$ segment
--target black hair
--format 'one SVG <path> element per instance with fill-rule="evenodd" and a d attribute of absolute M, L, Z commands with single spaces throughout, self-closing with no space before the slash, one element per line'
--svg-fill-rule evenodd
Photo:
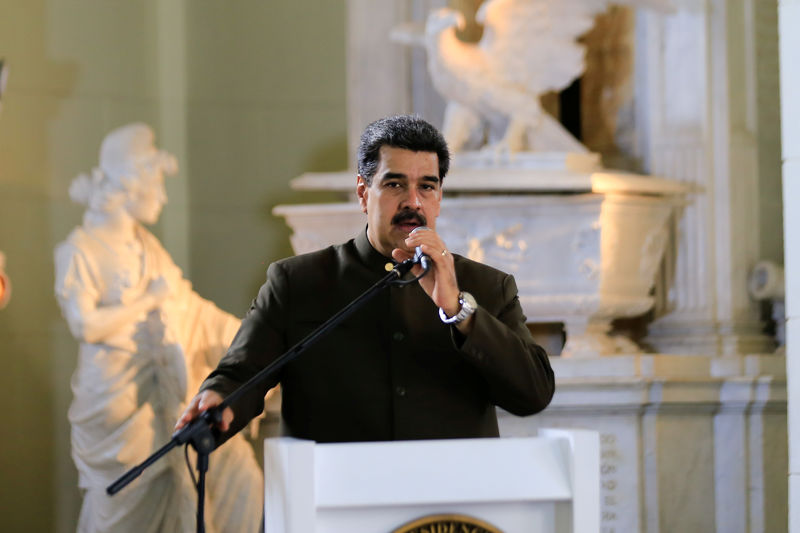
<path fill-rule="evenodd" d="M 357 154 L 358 162 L 358 172 L 369 186 L 378 167 L 381 147 L 385 145 L 396 148 L 400 148 L 418 152 L 433 152 L 437 154 L 439 170 L 439 180 L 443 180 L 449 169 L 450 155 L 445 139 L 437 129 L 417 115 L 398 115 L 380 119 L 369 124 L 362 134 Z"/>

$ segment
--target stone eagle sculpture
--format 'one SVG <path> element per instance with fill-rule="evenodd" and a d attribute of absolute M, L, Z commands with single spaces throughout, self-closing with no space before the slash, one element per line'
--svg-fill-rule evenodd
<path fill-rule="evenodd" d="M 484 25 L 484 33 L 479 43 L 462 42 L 456 35 L 456 28 L 464 25 L 464 15 L 447 7 L 429 13 L 425 27 L 424 43 L 428 54 L 428 70 L 435 88 L 449 101 L 442 130 L 452 150 L 456 152 L 470 149 L 485 142 L 485 129 L 504 132 L 491 148 L 499 152 L 512 153 L 526 150 L 538 152 L 587 152 L 586 148 L 555 119 L 542 109 L 539 97 L 546 92 L 563 90 L 584 71 L 584 46 L 576 40 L 594 25 L 595 16 L 605 11 L 612 2 L 608 0 L 486 0 L 477 12 L 476 20 Z M 655 7 L 661 10 L 670 10 L 670 0 L 617 0 L 613 3 Z"/>

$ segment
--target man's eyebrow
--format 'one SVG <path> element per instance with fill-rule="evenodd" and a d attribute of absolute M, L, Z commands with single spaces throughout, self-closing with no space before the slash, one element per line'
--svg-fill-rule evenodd
<path fill-rule="evenodd" d="M 387 172 L 381 177 L 381 182 L 392 179 L 407 180 L 408 176 L 405 174 L 398 172 Z M 427 182 L 439 183 L 440 179 L 434 175 L 422 176 L 421 180 Z"/>
<path fill-rule="evenodd" d="M 407 179 L 407 175 L 397 172 L 388 172 L 382 176 L 381 181 L 384 181 L 390 179 Z"/>

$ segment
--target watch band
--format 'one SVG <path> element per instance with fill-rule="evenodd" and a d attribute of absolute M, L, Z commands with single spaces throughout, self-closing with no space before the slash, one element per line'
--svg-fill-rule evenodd
<path fill-rule="evenodd" d="M 458 296 L 461 307 L 457 314 L 451 317 L 448 317 L 442 308 L 439 308 L 439 316 L 443 323 L 454 325 L 459 323 L 471 316 L 476 310 L 477 304 L 473 296 L 469 292 L 461 291 Z"/>

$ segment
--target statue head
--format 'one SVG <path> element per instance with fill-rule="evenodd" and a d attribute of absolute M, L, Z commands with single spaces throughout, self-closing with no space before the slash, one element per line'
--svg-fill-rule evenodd
<path fill-rule="evenodd" d="M 87 214 L 105 215 L 122 209 L 136 220 L 148 224 L 156 223 L 166 199 L 166 193 L 164 187 L 164 176 L 177 172 L 177 162 L 171 154 L 157 149 L 154 144 L 154 134 L 151 128 L 144 124 L 134 123 L 114 130 L 107 135 L 101 145 L 99 156 L 99 166 L 93 169 L 91 176 L 83 174 L 75 179 L 70 188 L 70 196 L 77 202 L 88 206 Z"/>

